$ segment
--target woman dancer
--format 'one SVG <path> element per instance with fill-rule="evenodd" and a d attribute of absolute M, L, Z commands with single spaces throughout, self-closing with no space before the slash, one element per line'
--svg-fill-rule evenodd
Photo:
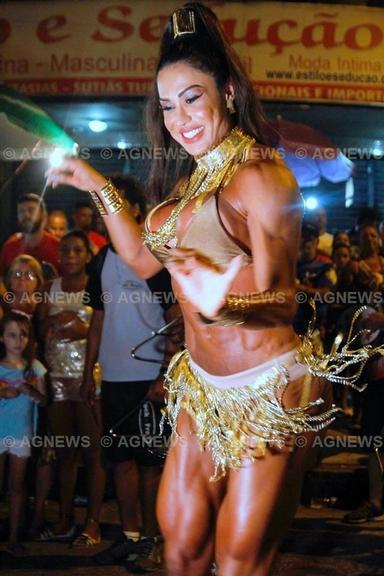
<path fill-rule="evenodd" d="M 295 272 L 301 221 L 301 202 L 295 180 L 282 161 L 262 143 L 260 111 L 251 84 L 210 8 L 191 2 L 171 15 L 162 40 L 156 82 L 149 106 L 149 124 L 156 149 L 164 149 L 164 159 L 153 161 L 151 183 L 156 192 L 165 181 L 168 151 L 172 148 L 188 154 L 193 164 L 188 176 L 178 183 L 169 200 L 154 209 L 147 219 L 144 243 L 139 229 L 110 181 L 80 160 L 70 159 L 47 175 L 54 187 L 63 182 L 90 192 L 105 220 L 113 242 L 126 262 L 145 278 L 154 274 L 165 264 L 173 276 L 174 287 L 184 314 L 187 350 L 175 357 L 167 373 L 168 415 L 178 435 L 169 451 L 161 484 L 158 509 L 160 525 L 165 538 L 166 563 L 170 576 L 205 576 L 214 558 L 221 576 L 260 576 L 268 574 L 279 543 L 296 509 L 306 450 L 291 451 L 289 440 L 296 433 L 315 429 L 326 422 L 327 416 L 311 416 L 302 403 L 321 395 L 321 382 L 313 378 L 309 393 L 305 385 L 310 379 L 306 367 L 296 362 L 298 339 L 290 325 L 295 311 Z"/>

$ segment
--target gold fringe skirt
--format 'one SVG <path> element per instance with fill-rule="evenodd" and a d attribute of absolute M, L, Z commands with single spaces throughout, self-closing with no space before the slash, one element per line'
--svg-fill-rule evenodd
<path fill-rule="evenodd" d="M 263 455 L 267 445 L 281 448 L 292 443 L 292 437 L 307 432 L 316 432 L 329 426 L 339 409 L 333 406 L 321 414 L 313 415 L 310 410 L 324 402 L 321 398 L 294 408 L 284 408 L 282 399 L 289 382 L 289 372 L 284 363 L 275 365 L 258 375 L 253 382 L 241 387 L 219 388 L 207 382 L 190 364 L 188 351 L 184 350 L 173 357 L 165 375 L 166 401 L 166 414 L 173 430 L 177 434 L 177 419 L 182 408 L 193 417 L 201 449 L 210 451 L 215 465 L 213 481 L 225 475 L 227 469 L 237 469 L 244 465 L 244 460 L 257 458 Z M 330 352 L 326 355 L 318 348 L 314 334 L 315 315 L 295 355 L 296 362 L 306 367 L 309 379 L 313 376 L 335 383 L 348 385 L 360 391 L 364 390 L 366 384 L 360 382 L 364 367 L 374 355 L 384 355 L 384 346 L 359 346 L 359 337 L 367 331 L 359 329 L 360 316 L 368 307 L 362 307 L 355 312 L 346 339 L 342 333 L 337 336 Z"/>
<path fill-rule="evenodd" d="M 283 394 L 289 383 L 289 372 L 284 364 L 272 366 L 254 379 L 249 385 L 227 388 L 219 388 L 207 382 L 190 364 L 188 351 L 184 350 L 176 355 L 171 361 L 165 378 L 167 395 L 166 402 L 166 412 L 173 431 L 177 433 L 177 422 L 180 411 L 184 409 L 192 416 L 196 427 L 196 433 L 202 450 L 209 449 L 216 469 L 211 480 L 216 480 L 223 476 L 228 468 L 237 469 L 244 465 L 244 460 L 258 458 L 265 454 L 266 445 L 282 448 L 291 444 L 293 435 L 309 431 L 319 431 L 331 422 L 337 409 L 333 407 L 320 415 L 310 415 L 310 409 L 321 404 L 324 400 L 320 399 L 295 408 L 284 408 L 282 401 Z"/>

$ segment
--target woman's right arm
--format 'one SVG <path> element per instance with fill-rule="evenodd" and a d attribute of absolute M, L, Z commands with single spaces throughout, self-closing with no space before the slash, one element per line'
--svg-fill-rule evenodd
<path fill-rule="evenodd" d="M 162 266 L 144 245 L 142 239 L 142 229 L 136 222 L 127 209 L 123 208 L 119 213 L 103 215 L 104 220 L 113 244 L 121 257 L 141 277 L 148 278 L 159 272 Z M 50 169 L 47 173 L 47 184 L 55 188 L 61 184 L 69 185 L 84 191 L 93 191 L 97 193 L 106 185 L 107 179 L 88 164 L 79 159 L 67 158 L 59 167 Z"/>

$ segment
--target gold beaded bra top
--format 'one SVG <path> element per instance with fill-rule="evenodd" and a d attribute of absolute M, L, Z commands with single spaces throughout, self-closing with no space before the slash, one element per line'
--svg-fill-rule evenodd
<path fill-rule="evenodd" d="M 182 211 L 192 199 L 197 199 L 193 212 L 197 214 L 205 205 L 212 207 L 213 196 L 228 183 L 238 166 L 248 158 L 250 148 L 254 145 L 255 141 L 252 137 L 246 135 L 238 128 L 234 128 L 226 138 L 216 147 L 204 155 L 196 159 L 197 165 L 189 178 L 180 185 L 177 197 L 165 201 L 154 208 L 147 216 L 143 236 L 144 244 L 148 247 L 157 259 L 163 262 L 167 259 L 169 249 L 178 245 L 199 250 L 212 258 L 212 254 L 207 254 L 208 243 L 213 239 L 213 228 L 204 226 L 198 231 L 199 245 L 193 245 L 184 238 L 182 242 L 178 244 L 177 233 L 177 220 Z M 151 231 L 151 219 L 156 210 L 171 202 L 176 203 L 174 208 L 159 229 L 155 231 Z M 197 216 L 194 216 L 187 228 L 188 235 L 191 240 L 191 225 Z M 236 244 L 226 236 L 227 244 Z M 236 254 L 228 255 L 227 261 Z M 222 235 L 225 235 L 221 227 Z M 204 230 L 207 235 L 203 234 Z"/>

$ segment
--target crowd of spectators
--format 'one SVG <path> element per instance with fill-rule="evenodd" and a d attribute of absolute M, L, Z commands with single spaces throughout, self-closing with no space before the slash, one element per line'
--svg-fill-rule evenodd
<path fill-rule="evenodd" d="M 326 217 L 324 209 L 312 213 L 303 223 L 301 246 L 297 270 L 297 300 L 299 304 L 295 322 L 296 331 L 300 334 L 305 333 L 313 316 L 312 300 L 316 306 L 315 334 L 319 345 L 326 353 L 330 352 L 337 336 L 342 335 L 345 339 L 357 311 L 364 307 L 364 312 L 359 314 L 355 332 L 361 332 L 354 342 L 358 348 L 367 345 L 376 346 L 381 344 L 384 325 L 384 247 L 382 234 L 383 226 L 377 226 L 377 214 L 374 210 L 367 208 L 361 210 L 356 226 L 350 231 L 338 231 L 332 235 L 326 232 Z M 334 387 L 334 396 L 353 432 L 361 434 L 368 452 L 369 493 L 367 501 L 344 517 L 346 522 L 356 524 L 384 518 L 383 509 L 383 491 L 382 474 L 384 458 L 375 447 L 374 441 L 384 437 L 384 371 L 383 356 L 377 356 L 370 361 L 360 376 L 359 387 L 368 384 L 362 394 L 339 384 Z"/>
<path fill-rule="evenodd" d="M 181 330 L 171 332 L 169 337 L 152 336 L 170 320 L 178 317 L 168 273 L 164 271 L 149 280 L 142 280 L 117 255 L 103 230 L 96 230 L 95 214 L 91 204 L 82 202 L 75 205 L 70 219 L 60 209 L 47 213 L 43 198 L 28 192 L 17 201 L 18 231 L 3 243 L 0 254 L 2 281 L 0 299 L 0 334 L 9 324 L 14 331 L 20 331 L 9 316 L 16 314 L 32 329 L 19 345 L 17 357 L 1 351 L 0 369 L 4 366 L 5 374 L 0 383 L 0 493 L 9 496 L 12 509 L 8 532 L 8 552 L 16 556 L 25 554 L 24 540 L 67 541 L 74 547 L 91 547 L 101 543 L 100 514 L 108 476 L 112 477 L 120 516 L 122 537 L 103 553 L 95 556 L 96 563 L 109 565 L 128 557 L 138 565 L 149 563 L 159 543 L 159 531 L 156 520 L 155 501 L 165 455 L 168 429 L 160 430 L 164 367 L 172 352 L 176 351 L 182 342 Z M 15 363 L 23 375 L 26 370 L 25 350 L 32 346 L 45 382 L 44 394 L 36 399 L 34 410 L 24 414 L 8 410 L 17 399 L 26 395 L 22 377 L 15 381 L 7 377 L 9 364 Z M 124 193 L 129 189 L 127 200 L 134 217 L 143 222 L 146 204 L 140 186 L 131 177 L 119 177 L 114 180 Z M 75 523 L 74 506 L 79 464 L 85 469 L 87 511 L 85 523 L 80 532 Z M 46 500 L 53 491 L 59 502 L 58 522 L 48 525 L 44 514 Z M 26 475 L 24 471 L 27 462 L 35 477 L 33 509 L 26 511 Z M 11 439 L 15 418 L 23 419 L 23 424 Z M 130 351 L 142 342 L 140 353 L 133 357 Z M 110 439 L 110 444 L 101 442 L 101 437 Z"/>

